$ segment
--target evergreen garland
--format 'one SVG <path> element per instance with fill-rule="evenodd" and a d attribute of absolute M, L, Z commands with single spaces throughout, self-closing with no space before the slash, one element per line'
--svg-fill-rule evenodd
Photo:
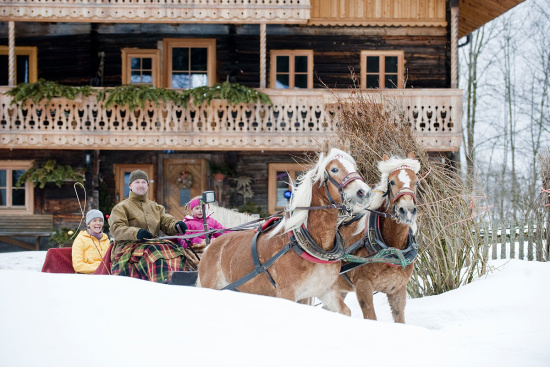
<path fill-rule="evenodd" d="M 106 108 L 110 108 L 114 105 L 127 106 L 131 110 L 139 107 L 144 108 L 147 101 L 159 106 L 163 102 L 171 101 L 177 105 L 185 106 L 189 103 L 197 106 L 205 103 L 209 103 L 214 99 L 225 100 L 231 105 L 254 103 L 258 102 L 269 105 L 273 105 L 268 95 L 253 88 L 227 81 L 221 83 L 217 83 L 210 87 L 204 86 L 178 92 L 172 89 L 158 88 L 148 85 L 140 85 L 130 84 L 96 90 L 90 86 L 74 87 L 40 79 L 37 83 L 22 83 L 5 93 L 13 98 L 12 103 L 24 102 L 30 99 L 35 105 L 45 99 L 47 105 L 52 98 L 59 97 L 73 100 L 80 95 L 86 97 L 95 92 L 98 102 L 103 101 Z"/>
<path fill-rule="evenodd" d="M 104 107 L 109 108 L 115 105 L 123 106 L 127 105 L 130 110 L 132 110 L 138 107 L 144 108 L 147 101 L 159 106 L 161 100 L 164 104 L 167 101 L 171 101 L 178 105 L 187 102 L 183 99 L 181 94 L 174 90 L 159 88 L 147 85 L 141 85 L 127 84 L 111 88 L 107 88 L 98 92 L 97 97 L 97 101 L 104 101 Z"/>
<path fill-rule="evenodd" d="M 212 87 L 204 86 L 191 89 L 186 91 L 193 99 L 193 103 L 196 105 L 200 105 L 204 102 L 209 103 L 214 99 L 226 100 L 231 105 L 256 103 L 259 99 L 260 103 L 272 105 L 272 103 L 269 96 L 252 88 L 236 83 L 231 83 L 227 80 L 222 83 L 215 83 Z"/>
<path fill-rule="evenodd" d="M 83 183 L 83 174 L 75 170 L 69 165 L 60 165 L 54 160 L 49 160 L 40 166 L 36 162 L 33 166 L 20 176 L 15 185 L 17 187 L 23 186 L 27 180 L 31 180 L 36 188 L 37 183 L 41 189 L 49 182 L 53 182 L 60 188 L 64 180 L 70 180 Z"/>
<path fill-rule="evenodd" d="M 80 95 L 84 96 L 88 96 L 92 93 L 92 89 L 90 86 L 76 87 L 63 85 L 57 82 L 47 81 L 43 79 L 39 79 L 36 83 L 20 83 L 15 87 L 6 92 L 6 94 L 13 97 L 12 103 L 24 102 L 29 99 L 36 104 L 45 99 L 46 101 L 46 105 L 49 104 L 50 100 L 57 97 L 73 100 Z"/>

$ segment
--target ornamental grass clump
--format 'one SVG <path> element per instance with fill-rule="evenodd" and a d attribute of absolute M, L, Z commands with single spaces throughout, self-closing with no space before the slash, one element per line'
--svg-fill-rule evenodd
<path fill-rule="evenodd" d="M 408 292 L 413 298 L 438 294 L 451 290 L 468 283 L 486 272 L 487 255 L 482 240 L 475 234 L 479 232 L 479 213 L 483 213 L 478 195 L 467 192 L 465 184 L 459 172 L 448 161 L 442 162 L 441 158 L 429 158 L 426 152 L 416 138 L 411 128 L 412 121 L 407 120 L 405 110 L 398 100 L 388 97 L 381 91 L 362 92 L 358 90 L 354 90 L 350 99 L 337 98 L 336 108 L 332 111 L 336 124 L 333 145 L 338 146 L 349 140 L 351 154 L 356 160 L 358 168 L 369 186 L 373 187 L 379 180 L 378 161 L 383 160 L 383 155 L 406 157 L 409 152 L 413 152 L 422 165 L 418 175 L 420 182 L 417 222 L 418 226 L 417 239 L 419 246 L 419 255 L 414 264 L 414 271 L 408 285 Z"/>

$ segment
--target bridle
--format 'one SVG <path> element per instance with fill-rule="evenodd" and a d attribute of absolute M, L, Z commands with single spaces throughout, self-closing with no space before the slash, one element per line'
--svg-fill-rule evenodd
<path fill-rule="evenodd" d="M 389 182 L 388 180 L 387 191 L 381 196 L 386 197 L 390 200 L 393 205 L 393 210 L 395 213 L 395 204 L 398 199 L 403 196 L 407 195 L 411 196 L 415 205 L 417 205 L 417 200 L 415 192 L 412 188 L 408 187 L 403 187 L 394 194 L 392 193 L 390 180 Z M 394 169 L 388 174 L 388 178 L 394 172 L 401 169 L 406 169 L 410 170 L 414 173 L 411 167 L 406 165 L 402 165 Z M 393 200 L 392 198 L 393 195 Z"/>
<path fill-rule="evenodd" d="M 364 181 L 359 174 L 355 171 L 348 173 L 339 184 L 327 171 L 327 177 L 323 182 L 327 196 L 329 200 L 332 205 L 338 205 L 333 199 L 329 191 L 328 184 L 328 180 L 337 188 L 341 198 L 341 202 L 340 204 L 342 209 L 344 209 L 347 213 L 351 213 L 351 209 L 346 205 L 346 201 L 350 201 L 345 199 L 345 194 L 343 190 L 347 185 L 356 180 Z"/>

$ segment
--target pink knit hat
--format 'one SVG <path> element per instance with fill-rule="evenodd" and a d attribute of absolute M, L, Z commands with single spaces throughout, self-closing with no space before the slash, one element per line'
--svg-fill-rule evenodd
<path fill-rule="evenodd" d="M 200 205 L 200 198 L 197 198 L 192 200 L 189 202 L 189 206 L 191 210 L 192 209 L 198 205 Z"/>

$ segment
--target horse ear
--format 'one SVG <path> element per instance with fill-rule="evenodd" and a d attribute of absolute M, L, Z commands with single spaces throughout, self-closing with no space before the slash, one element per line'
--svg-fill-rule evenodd
<path fill-rule="evenodd" d="M 414 152 L 410 152 L 407 157 L 411 159 L 415 159 L 415 157 Z"/>
<path fill-rule="evenodd" d="M 390 159 L 388 155 L 384 153 L 383 156 L 383 161 L 386 161 Z"/>
<path fill-rule="evenodd" d="M 349 139 L 346 139 L 343 143 L 341 149 L 342 150 L 349 153 L 351 149 L 351 144 Z"/>
<path fill-rule="evenodd" d="M 328 140 L 325 140 L 322 147 L 322 152 L 326 155 L 328 155 L 330 150 L 330 145 Z"/>

